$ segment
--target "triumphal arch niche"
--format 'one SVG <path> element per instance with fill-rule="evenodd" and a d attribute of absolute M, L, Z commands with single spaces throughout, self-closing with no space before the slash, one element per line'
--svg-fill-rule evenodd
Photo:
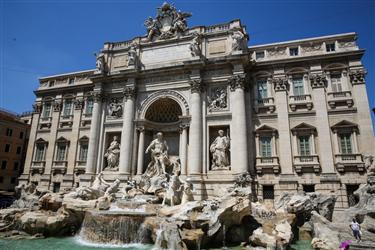
<path fill-rule="evenodd" d="M 151 164 L 165 162 L 155 156 L 154 150 L 167 155 L 167 160 L 173 163 L 174 169 L 197 184 L 197 190 L 203 197 L 232 184 L 236 175 L 250 171 L 248 145 L 248 138 L 246 126 L 248 102 L 245 89 L 248 82 L 245 71 L 251 66 L 247 51 L 248 36 L 244 27 L 239 20 L 212 26 L 189 27 L 188 23 L 191 13 L 178 11 L 173 5 L 165 3 L 158 9 L 155 18 L 150 17 L 145 21 L 146 35 L 134 38 L 127 41 L 106 43 L 101 51 L 97 55 L 96 70 L 91 79 L 94 84 L 94 95 L 93 117 L 91 123 L 89 148 L 86 174 L 80 178 L 82 182 L 88 181 L 94 174 L 102 171 L 107 179 L 116 178 L 123 180 L 147 174 Z"/>

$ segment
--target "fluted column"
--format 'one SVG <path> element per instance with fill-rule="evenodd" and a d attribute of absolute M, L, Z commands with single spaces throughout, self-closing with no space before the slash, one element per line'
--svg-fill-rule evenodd
<path fill-rule="evenodd" d="M 144 127 L 141 127 L 137 128 L 139 132 L 138 153 L 137 166 L 137 175 L 141 175 L 143 173 L 144 155 L 144 143 L 145 131 Z"/>
<path fill-rule="evenodd" d="M 202 170 L 202 119 L 201 98 L 202 84 L 201 79 L 197 78 L 199 79 L 194 79 L 190 81 L 191 87 L 191 120 L 189 134 L 189 159 L 188 163 L 189 167 L 189 174 L 201 174 Z"/>
<path fill-rule="evenodd" d="M 93 101 L 94 99 L 93 109 L 90 128 L 90 133 L 88 151 L 86 169 L 86 173 L 90 174 L 94 174 L 96 170 L 96 166 L 98 150 L 99 141 L 100 127 L 101 116 L 102 102 L 102 94 L 100 90 L 98 91 L 94 91 L 93 94 Z"/>
<path fill-rule="evenodd" d="M 181 169 L 181 173 L 182 175 L 186 175 L 187 173 L 186 165 L 187 141 L 187 130 L 188 126 L 186 125 L 181 125 L 180 128 L 180 155 Z"/>
<path fill-rule="evenodd" d="M 232 113 L 231 154 L 232 154 L 231 161 L 232 170 L 236 173 L 248 172 L 248 152 L 247 141 L 246 118 L 245 95 L 245 85 L 246 79 L 245 74 L 237 74 L 230 78 L 229 81 L 231 93 Z"/>
<path fill-rule="evenodd" d="M 121 136 L 121 143 L 120 154 L 119 169 L 120 173 L 125 174 L 130 174 L 131 170 L 131 164 L 133 140 L 133 129 L 135 107 L 134 103 L 135 103 L 135 87 L 126 87 L 124 90 L 124 101 L 123 124 Z"/>

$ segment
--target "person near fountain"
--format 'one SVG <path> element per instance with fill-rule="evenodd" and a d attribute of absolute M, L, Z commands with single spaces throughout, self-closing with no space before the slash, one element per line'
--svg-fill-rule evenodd
<path fill-rule="evenodd" d="M 361 240 L 361 234 L 360 229 L 361 229 L 360 225 L 356 220 L 354 217 L 353 219 L 349 226 L 350 226 L 351 229 L 354 237 L 356 238 L 357 242 L 360 242 Z"/>
<path fill-rule="evenodd" d="M 120 144 L 118 141 L 118 137 L 116 136 L 114 136 L 112 141 L 105 154 L 104 155 L 107 161 L 107 166 L 104 168 L 106 169 L 114 171 L 118 170 L 119 160 L 120 148 Z"/>
<path fill-rule="evenodd" d="M 222 169 L 226 169 L 229 164 L 228 149 L 229 151 L 230 143 L 230 139 L 226 136 L 224 135 L 224 131 L 219 129 L 218 133 L 219 135 L 210 146 L 210 151 L 212 154 L 212 170 Z"/>
<path fill-rule="evenodd" d="M 158 176 L 166 173 L 165 168 L 166 164 L 167 166 L 169 161 L 168 154 L 168 146 L 166 140 L 163 139 L 163 135 L 160 131 L 156 135 L 157 138 L 153 140 L 147 148 L 145 152 L 147 154 L 150 150 L 151 152 L 151 161 L 148 166 L 146 170 L 145 175 L 149 176 L 150 177 L 154 176 Z"/>

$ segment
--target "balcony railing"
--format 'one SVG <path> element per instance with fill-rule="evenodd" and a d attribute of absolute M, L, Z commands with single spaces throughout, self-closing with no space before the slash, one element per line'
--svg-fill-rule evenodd
<path fill-rule="evenodd" d="M 327 97 L 328 103 L 331 108 L 336 108 L 336 106 L 341 105 L 339 104 L 344 105 L 348 107 L 352 107 L 353 105 L 353 100 L 352 95 L 350 91 L 343 91 L 339 92 L 331 92 L 327 93 Z"/>
<path fill-rule="evenodd" d="M 277 156 L 265 157 L 259 156 L 261 157 L 256 157 L 256 169 L 258 174 L 262 174 L 268 170 L 271 171 L 276 174 L 280 172 L 279 159 Z"/>
<path fill-rule="evenodd" d="M 361 154 L 337 154 L 335 155 L 336 159 L 336 162 L 362 162 L 362 159 Z"/>
<path fill-rule="evenodd" d="M 294 156 L 294 161 L 297 163 L 305 163 L 309 164 L 310 163 L 315 163 L 313 162 L 318 163 L 319 161 L 319 157 L 316 155 L 307 155 L 305 156 Z"/>
<path fill-rule="evenodd" d="M 31 166 L 31 170 L 33 173 L 37 173 L 42 174 L 44 171 L 45 166 L 46 162 L 44 161 L 33 161 Z"/>
<path fill-rule="evenodd" d="M 289 96 L 289 104 L 292 111 L 296 111 L 298 107 L 299 108 L 306 108 L 309 110 L 311 110 L 313 106 L 312 101 L 311 95 L 309 94 L 303 94 L 305 95 L 301 95 Z"/>
<path fill-rule="evenodd" d="M 354 154 L 336 154 L 335 157 L 336 167 L 337 171 L 342 173 L 351 169 L 352 171 L 354 170 L 360 172 L 366 171 L 365 170 L 365 168 L 364 163 L 362 159 L 362 155 L 357 153 L 352 153 Z"/>
<path fill-rule="evenodd" d="M 53 162 L 52 171 L 54 174 L 58 173 L 65 174 L 67 169 L 67 161 L 55 161 Z"/>
<path fill-rule="evenodd" d="M 295 170 L 297 173 L 310 172 L 312 171 L 316 173 L 319 173 L 321 169 L 318 155 L 308 155 L 304 156 L 298 155 L 299 156 L 294 156 L 294 166 Z"/>
<path fill-rule="evenodd" d="M 271 113 L 274 112 L 275 108 L 274 99 L 273 97 L 265 97 L 267 98 L 256 99 L 254 104 L 256 113 L 257 112 L 259 112 L 259 109 L 266 109 L 270 111 Z"/>

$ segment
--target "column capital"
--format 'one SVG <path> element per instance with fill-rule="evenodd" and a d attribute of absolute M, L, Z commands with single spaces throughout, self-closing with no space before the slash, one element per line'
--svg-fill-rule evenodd
<path fill-rule="evenodd" d="M 137 125 L 136 130 L 140 132 L 144 132 L 145 131 L 145 127 L 143 126 L 138 126 Z"/>
<path fill-rule="evenodd" d="M 131 86 L 126 87 L 124 88 L 123 93 L 125 100 L 126 102 L 126 100 L 135 98 L 136 94 L 136 90 L 135 87 Z"/>
<path fill-rule="evenodd" d="M 285 77 L 281 77 L 273 78 L 272 81 L 273 82 L 275 91 L 287 91 L 289 85 L 287 77 L 283 76 Z"/>
<path fill-rule="evenodd" d="M 191 92 L 194 93 L 200 93 L 204 91 L 204 87 L 205 87 L 203 82 L 201 78 L 198 78 L 194 79 L 190 79 L 189 83 L 191 87 L 189 88 L 191 88 Z"/>
<path fill-rule="evenodd" d="M 179 132 L 182 133 L 183 131 L 184 130 L 188 128 L 189 126 L 189 124 L 180 124 L 179 127 Z"/>
<path fill-rule="evenodd" d="M 246 85 L 246 82 L 247 78 L 245 73 L 240 73 L 242 74 L 237 74 L 232 76 L 228 79 L 228 83 L 231 91 L 235 91 L 238 88 L 245 89 Z"/>
<path fill-rule="evenodd" d="M 53 102 L 53 109 L 55 112 L 59 112 L 61 110 L 62 106 L 62 100 L 60 99 L 56 100 Z"/>
<path fill-rule="evenodd" d="M 81 110 L 84 106 L 84 99 L 82 98 L 78 98 L 74 99 L 74 105 L 76 110 Z"/>
<path fill-rule="evenodd" d="M 313 88 L 324 88 L 326 86 L 327 82 L 326 75 L 324 74 L 311 74 L 309 77 L 312 89 Z"/>
<path fill-rule="evenodd" d="M 364 79 L 367 73 L 368 72 L 364 69 L 360 69 L 358 70 L 351 70 L 349 73 L 350 80 L 353 85 L 359 84 L 363 84 L 365 83 L 365 79 Z"/>
<path fill-rule="evenodd" d="M 42 103 L 40 102 L 36 102 L 32 105 L 33 109 L 33 113 L 40 113 L 42 109 Z"/>
<path fill-rule="evenodd" d="M 104 96 L 101 91 L 97 91 L 99 90 L 91 92 L 91 95 L 95 103 L 96 102 L 101 102 L 104 97 Z"/>

